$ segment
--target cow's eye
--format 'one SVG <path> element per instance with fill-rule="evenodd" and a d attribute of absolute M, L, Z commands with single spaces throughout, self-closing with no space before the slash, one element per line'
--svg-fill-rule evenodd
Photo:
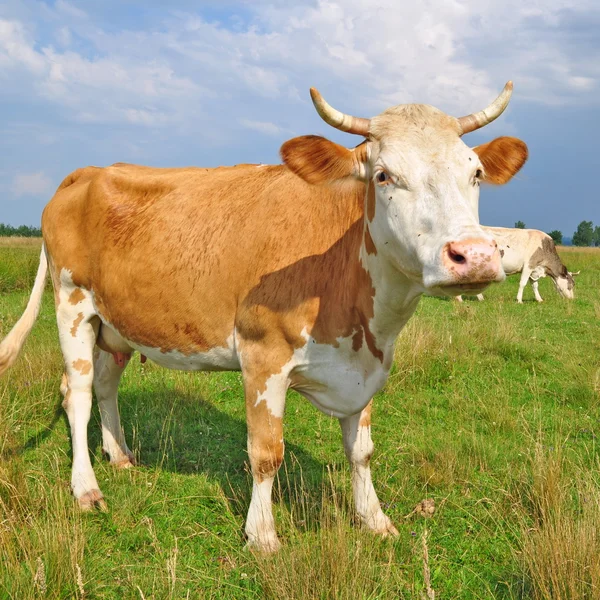
<path fill-rule="evenodd" d="M 385 171 L 381 171 L 377 174 L 376 178 L 377 182 L 381 184 L 387 183 L 389 181 L 389 177 L 387 173 Z"/>
<path fill-rule="evenodd" d="M 483 173 L 482 169 L 477 169 L 476 173 L 475 174 L 475 179 L 480 180 L 483 178 Z"/>

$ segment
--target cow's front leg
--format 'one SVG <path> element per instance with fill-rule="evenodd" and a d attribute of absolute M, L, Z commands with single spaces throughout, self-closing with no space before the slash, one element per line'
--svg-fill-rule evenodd
<path fill-rule="evenodd" d="M 382 511 L 378 497 L 373 486 L 369 464 L 374 448 L 370 432 L 372 399 L 362 412 L 340 420 L 345 451 L 351 466 L 353 492 L 356 510 L 363 524 L 373 532 L 385 535 L 398 535 L 398 531 L 387 516 Z"/>
<path fill-rule="evenodd" d="M 249 547 L 264 552 L 274 552 L 279 549 L 280 543 L 277 537 L 272 509 L 272 489 L 275 477 L 283 460 L 284 448 L 282 421 L 287 387 L 287 378 L 279 374 L 266 378 L 262 377 L 258 378 L 244 374 L 248 433 L 248 452 L 253 478 L 252 495 L 245 528 Z"/>
<path fill-rule="evenodd" d="M 529 279 L 531 272 L 530 270 L 524 267 L 524 268 L 521 274 L 520 282 L 518 291 L 517 296 L 517 302 L 522 304 L 523 298 L 523 292 L 526 285 Z"/>
<path fill-rule="evenodd" d="M 539 281 L 535 280 L 532 283 L 532 285 L 536 301 L 540 303 L 544 301 L 539 292 L 538 286 L 538 282 Z"/>

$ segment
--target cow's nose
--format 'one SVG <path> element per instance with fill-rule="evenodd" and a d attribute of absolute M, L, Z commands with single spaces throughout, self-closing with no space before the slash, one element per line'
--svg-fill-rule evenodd
<path fill-rule="evenodd" d="M 448 242 L 442 250 L 442 261 L 457 283 L 473 283 L 494 281 L 503 278 L 503 272 L 499 252 L 495 241 L 478 238 L 473 238 L 465 240 Z"/>

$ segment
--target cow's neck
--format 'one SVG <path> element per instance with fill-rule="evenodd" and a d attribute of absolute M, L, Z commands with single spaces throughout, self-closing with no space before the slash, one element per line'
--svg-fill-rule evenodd
<path fill-rule="evenodd" d="M 371 329 L 378 343 L 385 347 L 380 348 L 385 352 L 387 346 L 392 345 L 400 331 L 414 312 L 423 290 L 391 264 L 388 260 L 376 251 L 368 230 L 368 225 L 365 220 L 363 231 L 363 238 L 359 253 L 359 260 L 362 267 L 366 269 L 371 279 L 375 292 L 373 308 L 373 317 L 370 324 Z"/>

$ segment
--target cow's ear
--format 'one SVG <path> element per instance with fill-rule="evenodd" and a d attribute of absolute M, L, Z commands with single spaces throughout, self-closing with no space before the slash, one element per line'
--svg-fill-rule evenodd
<path fill-rule="evenodd" d="M 351 150 L 319 136 L 308 135 L 290 139 L 282 145 L 280 152 L 283 161 L 291 171 L 309 183 L 314 184 L 321 184 L 350 179 L 364 180 L 366 171 L 367 153 L 366 142 Z"/>
<path fill-rule="evenodd" d="M 526 144 L 518 138 L 510 137 L 499 137 L 485 144 L 473 148 L 473 150 L 479 157 L 483 165 L 485 174 L 484 182 L 500 185 L 507 183 L 522 167 L 528 158 L 528 150 Z"/>

